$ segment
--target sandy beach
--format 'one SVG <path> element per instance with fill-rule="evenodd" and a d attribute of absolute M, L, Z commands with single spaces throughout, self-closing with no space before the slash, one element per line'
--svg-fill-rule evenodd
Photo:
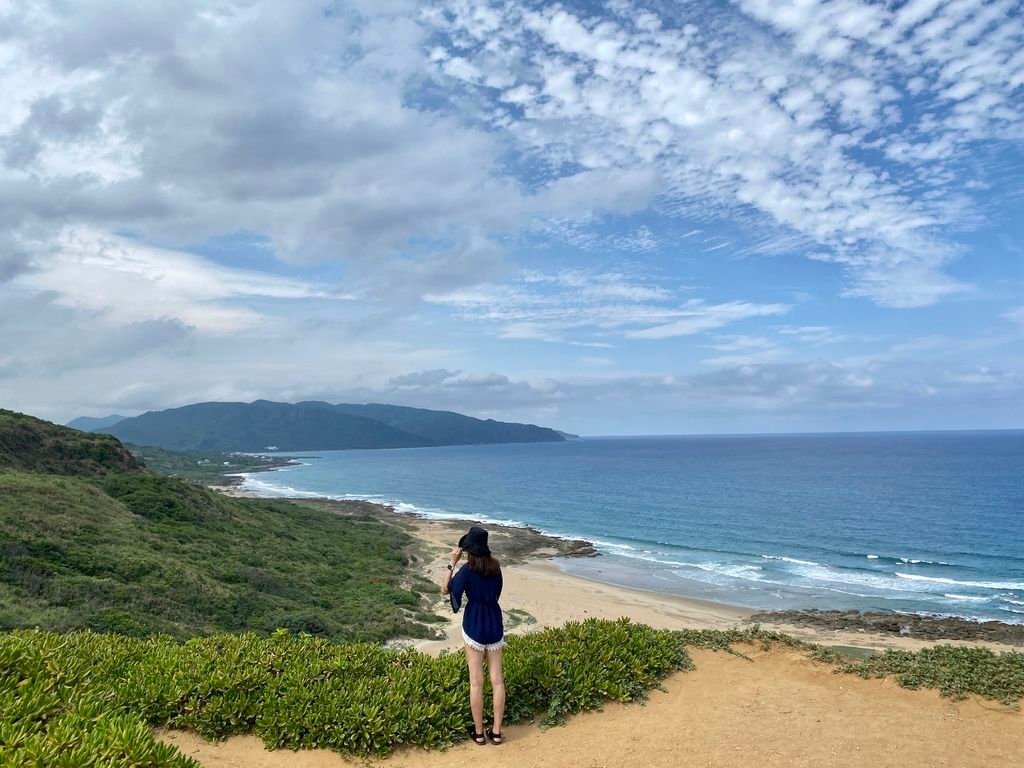
<path fill-rule="evenodd" d="M 710 651 L 692 650 L 697 670 L 674 675 L 643 705 L 608 704 L 604 711 L 573 717 L 566 726 L 542 731 L 535 725 L 508 727 L 509 743 L 499 748 L 462 744 L 447 752 L 399 751 L 379 763 L 386 768 L 430 768 L 484 756 L 493 766 L 715 766 L 722 768 L 757 766 L 988 766 L 1012 764 L 1024 751 L 1024 714 L 1018 709 L 979 699 L 956 702 L 941 698 L 935 691 L 909 691 L 890 680 L 868 680 L 834 673 L 832 668 L 782 648 L 769 651 L 745 647 L 749 659 Z M 556 542 L 529 530 L 491 528 L 492 548 L 504 561 L 503 606 L 509 633 L 521 633 L 591 617 L 632 619 L 661 629 L 749 627 L 750 610 L 590 581 L 563 572 L 551 558 L 586 549 L 583 542 Z M 255 736 L 234 737 L 216 745 L 186 732 L 160 735 L 208 768 L 321 768 L 366 765 L 324 750 L 267 752 Z M 433 520 L 400 515 L 378 505 L 304 500 L 335 509 L 340 514 L 372 514 L 406 530 L 420 541 L 422 574 L 436 581 L 442 575 L 449 551 L 468 524 L 462 521 Z M 936 643 L 913 638 L 785 626 L 779 628 L 801 639 L 838 647 L 919 649 Z M 442 638 L 399 643 L 432 653 L 461 647 L 460 620 L 438 594 L 437 612 L 449 618 Z M 994 649 L 1009 650 L 1007 645 L 991 644 Z M 952 644 L 981 645 L 962 640 Z"/>
<path fill-rule="evenodd" d="M 604 583 L 569 574 L 557 565 L 561 556 L 592 552 L 587 542 L 556 540 L 529 529 L 488 526 L 493 551 L 503 562 L 504 590 L 502 599 L 508 633 L 520 633 L 593 617 L 612 619 L 623 617 L 658 628 L 724 629 L 749 627 L 752 610 L 698 599 L 648 591 Z M 369 514 L 404 529 L 423 543 L 422 574 L 430 580 L 440 581 L 451 549 L 470 523 L 466 521 L 440 520 L 401 514 L 377 504 L 302 500 L 345 514 Z M 936 641 L 858 631 L 833 630 L 779 623 L 770 627 L 805 641 L 833 646 L 881 650 L 892 648 L 914 650 L 935 645 Z M 439 615 L 449 617 L 444 639 L 404 643 L 429 653 L 461 647 L 460 616 L 453 614 L 439 594 L 436 609 Z M 1000 643 L 957 640 L 942 640 L 953 645 L 984 646 L 1006 651 L 1013 647 Z"/>

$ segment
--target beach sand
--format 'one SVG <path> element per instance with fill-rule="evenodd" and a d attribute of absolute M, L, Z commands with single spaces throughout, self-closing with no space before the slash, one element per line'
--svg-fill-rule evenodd
<path fill-rule="evenodd" d="M 866 680 L 836 672 L 789 650 L 749 648 L 750 661 L 729 654 L 691 649 L 697 669 L 668 678 L 664 692 L 653 691 L 647 705 L 608 704 L 603 712 L 575 716 L 564 726 L 542 731 L 535 725 L 508 727 L 509 742 L 500 747 L 463 744 L 443 753 L 405 749 L 378 763 L 384 768 L 430 768 L 483 757 L 496 768 L 503 766 L 715 766 L 719 768 L 765 766 L 963 766 L 967 768 L 1016 764 L 1024 753 L 1024 713 L 980 698 L 951 703 L 932 691 L 908 691 L 889 680 Z M 661 629 L 749 627 L 750 610 L 599 583 L 567 574 L 548 558 L 581 548 L 517 529 L 503 530 L 491 527 L 492 549 L 505 560 L 502 603 L 512 634 L 590 617 L 629 618 Z M 366 765 L 366 761 L 348 761 L 327 750 L 267 752 L 256 737 L 234 737 L 221 743 L 209 743 L 194 734 L 175 732 L 160 735 L 208 768 L 318 768 Z M 467 526 L 465 522 L 431 520 L 396 514 L 376 505 L 318 501 L 341 514 L 372 514 L 403 528 L 419 540 L 423 575 L 439 581 L 450 549 Z M 802 639 L 833 646 L 915 649 L 935 644 L 916 639 L 794 627 L 778 627 Z M 461 647 L 460 620 L 438 594 L 437 612 L 450 616 L 443 639 L 407 643 L 429 653 Z"/>
<path fill-rule="evenodd" d="M 514 553 L 503 566 L 504 589 L 501 603 L 505 611 L 517 611 L 505 620 L 510 633 L 519 633 L 593 617 L 611 619 L 623 617 L 658 628 L 724 629 L 749 627 L 752 610 L 708 601 L 618 586 L 570 575 L 556 565 L 561 551 L 552 545 L 550 539 L 520 529 L 490 526 L 492 549 L 500 558 L 511 548 Z M 423 575 L 438 582 L 444 572 L 450 550 L 467 527 L 467 522 L 427 519 L 398 514 L 376 505 L 359 509 L 401 526 L 424 544 L 422 551 L 425 556 Z M 936 645 L 935 641 L 856 631 L 844 631 L 780 624 L 769 627 L 800 639 L 825 645 L 880 650 L 891 648 L 915 650 Z M 436 612 L 449 617 L 445 639 L 405 643 L 429 653 L 461 647 L 460 615 L 453 615 L 444 600 L 439 597 Z M 1007 645 L 974 641 L 942 640 L 953 645 L 986 646 L 998 650 L 1011 650 Z M 524 623 L 517 613 L 524 612 L 533 620 Z M 581 549 L 575 545 L 565 551 Z"/>

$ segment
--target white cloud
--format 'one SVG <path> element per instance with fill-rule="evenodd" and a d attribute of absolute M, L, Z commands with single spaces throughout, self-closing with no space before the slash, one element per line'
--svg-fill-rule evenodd
<path fill-rule="evenodd" d="M 502 58 L 504 67 L 516 75 L 516 87 L 492 92 L 494 126 L 507 131 L 524 149 L 557 164 L 576 164 L 595 169 L 655 168 L 662 180 L 659 209 L 694 218 L 715 210 L 724 218 L 751 213 L 798 236 L 786 244 L 843 266 L 853 278 L 849 292 L 894 307 L 921 307 L 970 288 L 942 271 L 961 252 L 948 234 L 973 222 L 975 214 L 950 188 L 955 155 L 967 141 L 1024 136 L 1024 115 L 1013 95 L 1024 79 L 1022 20 L 1006 17 L 1009 3 L 943 3 L 930 24 L 912 23 L 910 13 L 852 0 L 837 2 L 743 0 L 737 7 L 783 37 L 763 35 L 754 24 L 731 12 L 701 7 L 702 26 L 684 25 L 697 8 L 692 4 L 660 20 L 649 13 L 640 18 L 630 4 L 612 4 L 597 18 L 556 6 L 540 9 L 525 3 L 440 2 L 447 12 L 440 25 L 461 57 Z M 937 123 L 930 114 L 906 121 L 904 95 L 936 81 L 954 117 Z M 866 147 L 900 158 L 910 169 L 899 179 Z M 502 23 L 483 29 L 473 20 L 482 10 Z"/>
<path fill-rule="evenodd" d="M 1024 137 L 1022 16 L 1010 0 L 913 0 L 907 3 L 803 0 L 663 3 L 646 12 L 620 0 L 591 6 L 473 0 L 352 0 L 325 11 L 320 1 L 63 2 L 0 2 L 0 321 L 0 400 L 45 415 L 169 406 L 202 399 L 398 397 L 490 415 L 547 414 L 621 400 L 664 415 L 696 407 L 776 410 L 906 406 L 913 393 L 946 405 L 976 392 L 1005 407 L 1020 380 L 990 358 L 1020 339 L 1015 326 L 959 340 L 945 327 L 915 348 L 892 329 L 887 350 L 872 349 L 851 311 L 839 330 L 825 303 L 837 296 L 830 283 L 776 287 L 743 260 L 768 255 L 824 262 L 779 270 L 780 278 L 842 271 L 845 293 L 889 307 L 922 307 L 958 294 L 985 298 L 969 281 L 963 232 L 991 215 L 983 200 L 1009 208 L 1020 192 L 1011 155 Z M 224 236 L 253 235 L 269 246 L 254 263 L 280 258 L 267 273 L 248 268 L 238 252 L 227 266 L 182 250 Z M 615 349 L 614 353 L 558 355 L 556 350 L 495 366 L 466 357 L 537 352 L 535 342 Z M 662 347 L 643 340 L 688 337 L 677 369 L 655 359 Z M 540 359 L 563 360 L 566 370 L 525 377 Z M 790 309 L 787 298 L 809 289 L 816 297 Z M 344 280 L 344 291 L 294 275 Z M 620 373 L 631 363 L 653 375 Z M 1017 353 L 994 358 L 1020 367 Z M 839 360 L 808 363 L 828 351 Z M 1019 307 L 1004 319 L 1024 323 Z"/>
<path fill-rule="evenodd" d="M 631 416 L 650 414 L 645 431 L 665 433 L 673 430 L 694 431 L 728 431 L 736 427 L 723 414 L 744 412 L 746 423 L 762 428 L 793 429 L 809 424 L 849 429 L 850 414 L 856 414 L 858 426 L 865 429 L 920 428 L 930 423 L 962 427 L 980 389 L 986 390 L 986 423 L 1005 427 L 1018 425 L 999 420 L 1006 407 L 1024 395 L 1024 378 L 1014 372 L 989 368 L 963 368 L 889 362 L 868 366 L 844 365 L 823 361 L 736 364 L 706 373 L 669 375 L 634 375 L 605 372 L 600 375 L 518 380 L 496 373 L 471 375 L 455 370 L 400 377 L 403 385 L 346 392 L 345 397 L 362 400 L 380 398 L 412 405 L 451 407 L 478 415 L 509 419 L 529 419 L 535 416 L 543 423 L 589 434 L 622 416 L 595 417 L 595 411 L 616 413 L 620 403 Z M 735 340 L 739 347 L 752 340 Z M 833 413 L 835 422 L 821 416 Z"/>
<path fill-rule="evenodd" d="M 447 282 L 460 245 L 482 231 L 502 231 L 518 225 L 528 213 L 519 186 L 497 167 L 501 147 L 491 137 L 457 119 L 404 104 L 406 81 L 424 70 L 423 33 L 412 3 L 349 4 L 328 15 L 315 1 L 281 5 L 260 1 L 224 4 L 139 2 L 128 9 L 106 3 L 46 4 L 15 3 L 4 11 L 5 34 L 0 44 L 0 227 L 44 252 L 66 226 L 105 233 L 128 230 L 141 238 L 176 246 L 200 242 L 206 237 L 248 230 L 269 237 L 277 256 L 296 262 L 347 260 L 362 283 L 376 281 L 379 261 L 400 259 L 426 281 L 428 291 L 491 277 L 491 262 L 482 261 L 479 274 L 463 265 L 454 283 Z M 0 279 L 25 269 L 31 257 L 5 254 L 0 259 Z"/>
<path fill-rule="evenodd" d="M 645 209 L 695 218 L 724 218 L 789 233 L 756 246 L 798 249 L 841 265 L 852 275 L 851 294 L 902 307 L 927 305 L 969 287 L 942 272 L 961 252 L 946 235 L 971 217 L 970 205 L 951 204 L 951 163 L 967 141 L 1024 136 L 1017 90 L 1023 79 L 1021 20 L 1006 13 L 1011 3 L 940 3 L 923 15 L 853 0 L 834 2 L 743 0 L 730 9 L 704 7 L 694 25 L 695 4 L 656 14 L 613 2 L 593 18 L 563 8 L 464 0 L 346 4 L 327 15 L 315 1 L 281 5 L 253 3 L 134 4 L 130 12 L 99 2 L 11 5 L 4 20 L 13 32 L 1 41 L 0 224 L 13 237 L 46 245 L 66 223 L 107 232 L 126 230 L 174 246 L 227 232 L 252 231 L 268 235 L 278 256 L 294 261 L 343 260 L 381 296 L 397 294 L 396 267 L 410 267 L 399 302 L 406 305 L 419 279 L 430 293 L 493 279 L 496 257 L 464 259 L 455 251 L 474 237 L 491 240 L 523 229 L 564 234 L 579 245 L 647 252 L 664 243 L 646 224 L 630 234 L 596 239 L 589 225 L 599 216 Z M 906 114 L 905 94 L 930 89 L 954 114 Z M 3 250 L 0 278 L 24 269 L 29 258 Z M 507 161 L 516 153 L 541 171 L 518 178 Z M 879 152 L 909 167 L 900 177 L 875 160 Z M 732 243 L 716 242 L 703 250 L 714 253 Z"/>
<path fill-rule="evenodd" d="M 428 301 L 455 309 L 463 319 L 493 326 L 499 338 L 603 346 L 617 338 L 657 339 L 696 334 L 754 317 L 784 314 L 790 307 L 782 304 L 760 304 L 738 301 L 711 305 L 700 299 L 679 300 L 679 293 L 686 289 L 629 276 L 623 271 L 593 272 L 580 269 L 570 269 L 557 272 L 524 271 L 509 283 L 426 297 Z"/>
<path fill-rule="evenodd" d="M 247 270 L 228 268 L 193 255 L 141 245 L 130 240 L 89 230 L 67 229 L 59 237 L 56 250 L 38 262 L 35 269 L 16 279 L 14 286 L 53 293 L 61 305 L 99 314 L 111 325 L 127 325 L 152 320 L 172 319 L 202 331 L 225 334 L 253 326 L 261 318 L 257 312 L 232 300 L 244 298 L 283 299 L 348 298 L 327 293 L 323 288 L 299 281 Z"/>
<path fill-rule="evenodd" d="M 719 328 L 729 324 L 750 318 L 785 314 L 790 308 L 785 304 L 757 304 L 748 302 L 736 301 L 721 304 L 709 305 L 699 300 L 691 300 L 683 305 L 679 311 L 680 319 L 664 324 L 638 330 L 627 331 L 626 335 L 631 338 L 654 339 L 661 339 L 695 334 Z"/>
<path fill-rule="evenodd" d="M 833 344 L 849 340 L 851 336 L 840 332 L 830 326 L 781 326 L 776 331 L 781 335 L 793 338 L 803 344 L 813 346 Z"/>
<path fill-rule="evenodd" d="M 1003 314 L 1003 317 L 1008 320 L 1024 326 L 1024 306 L 1020 306 L 1009 310 Z"/>
<path fill-rule="evenodd" d="M 700 361 L 705 365 L 720 367 L 736 367 L 775 362 L 788 356 L 788 351 L 774 340 L 762 337 L 741 335 L 737 336 L 721 337 L 713 344 L 705 345 L 710 349 L 722 353 Z"/>

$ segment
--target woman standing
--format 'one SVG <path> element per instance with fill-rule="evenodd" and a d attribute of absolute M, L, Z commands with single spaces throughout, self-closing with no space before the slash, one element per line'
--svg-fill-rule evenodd
<path fill-rule="evenodd" d="M 502 589 L 502 576 L 499 562 L 492 556 L 487 542 L 489 534 L 483 529 L 474 525 L 451 553 L 450 562 L 442 582 L 442 593 L 449 596 L 453 611 L 458 613 L 464 594 L 467 599 L 462 628 L 470 679 L 470 702 L 474 725 L 470 732 L 471 738 L 481 746 L 488 741 L 497 745 L 502 743 L 502 723 L 505 706 L 505 693 L 502 670 L 502 649 L 505 644 L 501 610 L 498 602 Z M 493 698 L 494 721 L 491 727 L 484 729 L 483 714 L 483 661 L 486 654 Z M 467 564 L 454 571 L 464 552 L 467 556 Z"/>

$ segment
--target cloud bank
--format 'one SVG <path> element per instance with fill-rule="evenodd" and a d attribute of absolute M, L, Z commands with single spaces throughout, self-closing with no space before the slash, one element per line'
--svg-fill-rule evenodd
<path fill-rule="evenodd" d="M 579 430 L 597 429 L 611 402 L 640 409 L 617 427 L 678 424 L 704 412 L 735 410 L 734 426 L 765 412 L 830 415 L 855 406 L 878 413 L 941 402 L 962 422 L 999 420 L 970 400 L 1011 404 L 1023 369 L 1019 206 L 1024 200 L 1024 21 L 1018 3 L 1004 0 L 641 2 L 414 0 L 273 3 L 268 0 L 7 2 L 0 7 L 0 393 L 5 404 L 53 417 L 164 407 L 202 399 L 395 398 L 495 415 L 547 415 Z"/>

